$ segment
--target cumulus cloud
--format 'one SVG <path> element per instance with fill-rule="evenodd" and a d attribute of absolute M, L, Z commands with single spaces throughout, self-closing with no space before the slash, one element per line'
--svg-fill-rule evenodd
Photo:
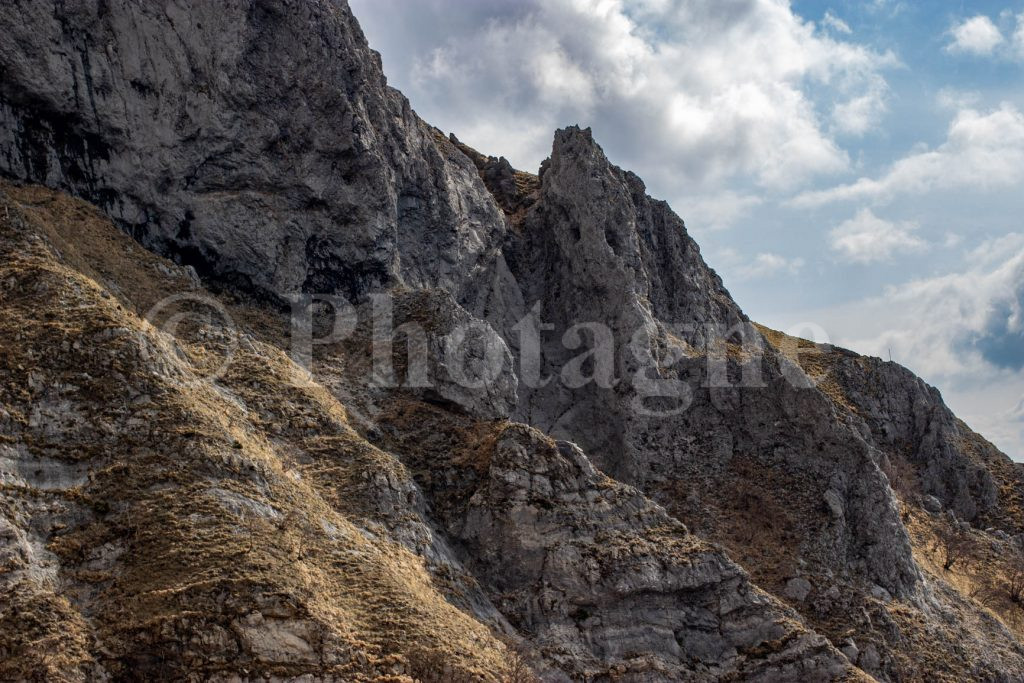
<path fill-rule="evenodd" d="M 752 258 L 748 258 L 729 248 L 715 252 L 715 261 L 727 275 L 727 279 L 744 282 L 763 279 L 780 275 L 797 275 L 806 264 L 802 258 L 790 258 L 771 252 L 764 252 L 758 253 Z"/>
<path fill-rule="evenodd" d="M 739 270 L 739 274 L 742 279 L 748 280 L 757 279 L 784 273 L 795 274 L 803 267 L 804 261 L 800 258 L 788 258 L 772 253 L 758 253 L 751 262 Z"/>
<path fill-rule="evenodd" d="M 962 236 L 951 231 L 947 231 L 942 242 L 942 247 L 949 249 L 955 248 L 961 244 L 963 240 Z"/>
<path fill-rule="evenodd" d="M 1018 372 L 1024 370 L 1024 234 L 1012 233 L 1004 237 L 987 241 L 970 253 L 962 269 L 942 276 L 916 279 L 906 283 L 888 287 L 884 295 L 846 308 L 838 314 L 860 321 L 866 336 L 845 340 L 855 348 L 883 356 L 890 347 L 894 354 L 924 376 L 963 382 L 991 379 L 1003 371 Z"/>
<path fill-rule="evenodd" d="M 836 130 L 843 133 L 858 135 L 862 135 L 872 128 L 885 110 L 884 81 L 876 84 L 880 92 L 875 92 L 869 89 L 865 94 L 835 105 L 833 109 L 833 119 Z"/>
<path fill-rule="evenodd" d="M 993 267 L 990 281 L 995 285 L 983 305 L 977 312 L 976 324 L 963 333 L 957 340 L 959 346 L 977 352 L 987 361 L 997 367 L 1018 370 L 1024 369 L 1024 236 L 1012 234 L 1003 238 L 989 242 L 976 255 L 980 267 Z M 1008 251 L 1014 255 L 1006 259 Z"/>
<path fill-rule="evenodd" d="M 954 25 L 950 31 L 951 41 L 946 47 L 947 51 L 954 53 L 962 53 L 978 55 L 991 55 L 996 48 L 1005 41 L 1000 30 L 988 16 L 978 15 Z"/>
<path fill-rule="evenodd" d="M 753 209 L 762 204 L 764 200 L 758 196 L 741 194 L 730 190 L 714 193 L 708 193 L 695 197 L 685 198 L 674 207 L 685 217 L 688 226 L 699 231 L 708 230 L 721 230 L 730 227 L 736 222 L 748 215 Z"/>
<path fill-rule="evenodd" d="M 950 87 L 944 87 L 939 90 L 936 96 L 936 104 L 941 108 L 956 111 L 976 107 L 981 100 L 981 94 L 976 91 L 963 90 Z"/>
<path fill-rule="evenodd" d="M 885 202 L 900 194 L 920 195 L 942 190 L 959 189 L 987 190 L 1015 185 L 1024 180 L 1024 116 L 1013 104 L 1005 103 L 999 108 L 986 114 L 967 108 L 957 113 L 948 130 L 946 141 L 936 149 L 917 152 L 895 162 L 886 173 L 877 178 L 861 178 L 854 183 L 823 190 L 800 193 L 791 201 L 792 205 L 802 207 L 816 206 L 839 201 L 862 201 Z"/>
<path fill-rule="evenodd" d="M 1023 12 L 1017 16 L 1017 26 L 1012 39 L 1012 48 L 1017 59 L 1024 60 L 1024 12 Z"/>
<path fill-rule="evenodd" d="M 1021 312 L 1024 305 L 1024 234 L 1014 233 L 984 242 L 965 254 L 961 264 L 945 275 L 910 279 L 887 287 L 880 295 L 812 311 L 798 311 L 793 318 L 775 321 L 782 330 L 797 320 L 808 320 L 825 330 L 834 343 L 863 353 L 897 361 L 941 388 L 946 399 L 957 414 L 1016 459 L 1024 459 L 1024 431 L 1019 420 L 1024 415 L 1014 410 L 1024 394 L 1024 335 Z"/>
<path fill-rule="evenodd" d="M 850 27 L 846 22 L 834 15 L 831 11 L 827 11 L 822 19 L 822 24 L 827 27 L 837 32 L 844 34 L 851 34 L 852 32 Z"/>
<path fill-rule="evenodd" d="M 927 245 L 922 239 L 913 234 L 918 224 L 907 222 L 893 222 L 878 217 L 868 208 L 863 208 L 852 218 L 843 222 L 830 232 L 830 247 L 846 261 L 864 264 L 889 260 L 897 253 L 923 251 Z"/>
<path fill-rule="evenodd" d="M 394 73 L 412 73 L 410 81 L 402 84 L 422 116 L 486 152 L 503 154 L 519 167 L 534 168 L 547 155 L 553 128 L 577 122 L 594 127 L 595 135 L 618 163 L 645 170 L 647 180 L 660 188 L 705 187 L 740 176 L 766 188 L 789 187 L 805 179 L 848 170 L 849 159 L 832 136 L 837 133 L 862 134 L 883 115 L 888 91 L 882 72 L 897 62 L 894 57 L 825 33 L 793 13 L 788 3 L 775 0 L 690 0 L 684 3 L 665 0 L 526 0 L 514 3 L 492 0 L 465 3 L 467 18 L 440 0 L 407 3 L 402 0 L 352 0 L 354 10 Z"/>

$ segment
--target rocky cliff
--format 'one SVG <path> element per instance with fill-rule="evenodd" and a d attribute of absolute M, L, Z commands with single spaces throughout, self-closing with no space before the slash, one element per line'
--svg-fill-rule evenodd
<path fill-rule="evenodd" d="M 142 243 L 194 266 L 201 274 L 278 295 L 298 291 L 340 291 L 356 298 L 370 289 L 396 284 L 444 286 L 461 296 L 505 228 L 499 214 L 464 155 L 445 155 L 402 95 L 387 87 L 377 56 L 370 51 L 346 4 L 332 1 L 203 3 L 77 2 L 20 2 L 3 9 L 0 28 L 6 37 L 0 49 L 0 156 L 8 173 L 64 189 L 99 206 Z"/>
<path fill-rule="evenodd" d="M 1020 469 L 948 412 L 937 392 L 898 366 L 789 338 L 749 322 L 668 205 L 648 197 L 641 179 L 612 165 L 585 128 L 558 130 L 549 160 L 533 176 L 428 127 L 391 88 L 343 0 L 21 1 L 0 7 L 0 140 L 3 345 L 0 426 L 0 674 L 13 679 L 532 680 L 1022 680 L 1021 621 L 1012 589 L 1023 532 Z M 382 318 L 398 336 L 380 337 Z"/>

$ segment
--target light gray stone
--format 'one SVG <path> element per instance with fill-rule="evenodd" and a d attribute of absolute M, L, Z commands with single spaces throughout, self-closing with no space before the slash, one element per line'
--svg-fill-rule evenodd
<path fill-rule="evenodd" d="M 837 519 L 841 519 L 844 517 L 843 502 L 840 496 L 836 491 L 829 489 L 822 495 L 828 508 L 833 517 Z"/>
<path fill-rule="evenodd" d="M 857 664 L 863 669 L 869 673 L 873 673 L 878 671 L 881 664 L 881 657 L 874 643 L 869 643 L 860 654 Z"/>
<path fill-rule="evenodd" d="M 812 584 L 806 578 L 800 577 L 794 577 L 787 582 L 784 591 L 786 597 L 796 601 L 804 601 L 812 590 Z"/>

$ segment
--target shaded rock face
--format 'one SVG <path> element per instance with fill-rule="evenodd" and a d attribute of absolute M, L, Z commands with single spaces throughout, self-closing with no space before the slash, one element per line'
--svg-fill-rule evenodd
<path fill-rule="evenodd" d="M 805 375 L 768 346 L 725 291 L 719 278 L 704 263 L 683 224 L 664 203 L 647 198 L 640 179 L 611 165 L 588 131 L 572 128 L 557 132 L 551 159 L 542 172 L 540 197 L 523 222 L 522 237 L 511 236 L 506 260 L 526 303 L 535 304 L 536 329 L 551 326 L 542 338 L 541 375 L 554 375 L 596 342 L 592 339 L 568 349 L 563 335 L 579 322 L 601 322 L 615 347 L 611 387 L 595 381 L 573 390 L 557 379 L 540 388 L 521 384 L 519 417 L 557 436 L 579 442 L 603 470 L 646 491 L 685 518 L 724 515 L 744 471 L 767 470 L 791 495 L 785 506 L 794 520 L 789 531 L 801 538 L 795 554 L 818 565 L 817 570 L 878 583 L 895 595 L 910 596 L 917 592 L 918 573 L 892 497 L 876 462 L 877 456 L 859 434 L 835 418 L 832 402 L 812 387 Z M 837 514 L 825 516 L 820 485 L 829 489 Z M 654 393 L 641 378 L 656 378 L 672 391 Z M 705 497 L 689 510 L 684 502 L 694 496 Z M 517 335 L 518 329 L 505 332 L 511 344 Z"/>
<path fill-rule="evenodd" d="M 429 501 L 438 522 L 470 570 L 479 577 L 495 604 L 520 633 L 527 634 L 550 669 L 545 672 L 549 680 L 714 680 L 738 676 L 744 680 L 837 680 L 854 674 L 850 666 L 824 638 L 804 628 L 798 616 L 752 585 L 745 573 L 716 548 L 690 535 L 684 526 L 635 489 L 605 477 L 573 443 L 552 441 L 524 425 L 504 425 L 486 430 L 429 406 L 406 403 L 391 407 L 379 420 L 389 449 L 402 454 Z"/>
<path fill-rule="evenodd" d="M 901 366 L 836 351 L 830 370 L 859 417 L 863 418 L 870 429 L 870 439 L 893 458 L 912 463 L 920 493 L 932 496 L 963 519 L 972 521 L 984 518 L 998 507 L 998 485 L 987 465 L 993 458 L 995 450 L 963 425 L 944 404 L 938 391 Z"/>
<path fill-rule="evenodd" d="M 433 131 L 418 119 L 403 96 L 386 86 L 377 54 L 372 53 L 344 1 L 312 0 L 284 5 L 273 0 L 160 2 L 94 0 L 70 2 L 19 2 L 0 9 L 0 158 L 4 174 L 64 189 L 95 203 L 144 244 L 192 265 L 204 276 L 278 296 L 300 291 L 339 293 L 356 300 L 372 289 L 392 284 L 444 286 L 461 301 L 504 231 L 504 220 L 465 156 L 435 144 Z"/>
<path fill-rule="evenodd" d="M 493 328 L 458 305 L 447 291 L 436 289 L 418 289 L 373 294 L 366 303 L 348 310 L 355 330 L 342 341 L 346 350 L 330 360 L 319 360 L 328 374 L 332 365 L 350 367 L 348 380 L 370 394 L 374 403 L 383 403 L 397 395 L 445 406 L 449 410 L 485 420 L 508 419 L 517 405 L 517 382 L 512 355 L 504 341 Z"/>

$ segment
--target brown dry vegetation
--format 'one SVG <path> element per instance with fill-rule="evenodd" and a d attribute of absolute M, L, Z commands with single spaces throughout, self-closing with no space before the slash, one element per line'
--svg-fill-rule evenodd
<path fill-rule="evenodd" d="M 303 373 L 278 349 L 246 336 L 238 341 L 226 330 L 197 325 L 180 329 L 178 339 L 159 332 L 139 316 L 161 297 L 193 287 L 185 271 L 141 249 L 87 205 L 44 189 L 0 185 L 0 293 L 4 314 L 0 319 L 0 398 L 6 409 L 2 443 L 24 442 L 30 454 L 63 472 L 91 471 L 90 475 L 54 487 L 44 482 L 0 483 L 0 510 L 17 524 L 43 518 L 45 557 L 16 556 L 8 563 L 0 589 L 0 679 L 88 679 L 97 660 L 109 671 L 213 676 L 241 671 L 278 676 L 331 673 L 349 680 L 407 680 L 435 675 L 439 660 L 449 676 L 498 681 L 519 664 L 515 655 L 482 624 L 455 607 L 416 554 L 371 530 L 376 495 L 368 471 L 399 482 L 408 476 L 400 463 L 363 440 L 348 424 L 345 408 L 322 388 L 304 381 Z M 217 366 L 236 341 L 239 350 L 218 383 L 195 382 L 206 366 Z M 244 323 L 267 315 L 228 303 L 234 317 Z M 299 655 L 274 657 L 277 646 L 293 648 Z M 66 420 L 58 429 L 45 429 L 47 420 Z M 56 573 L 36 570 L 48 561 Z"/>
<path fill-rule="evenodd" d="M 756 327 L 770 344 L 787 358 L 801 367 L 818 388 L 838 406 L 855 415 L 859 414 L 857 407 L 846 395 L 837 379 L 831 371 L 834 363 L 838 360 L 837 352 L 830 347 L 814 343 L 808 340 L 789 336 L 756 323 Z"/>
<path fill-rule="evenodd" d="M 948 517 L 941 515 L 930 515 L 913 506 L 905 506 L 906 513 L 904 517 L 914 547 L 915 559 L 934 581 L 946 584 L 990 613 L 1020 638 L 1024 638 L 1024 608 L 1015 597 L 1020 591 L 1024 556 L 1012 542 L 1002 542 L 979 530 L 954 529 Z M 947 543 L 951 541 L 958 546 L 959 552 L 955 561 L 947 569 Z"/>
<path fill-rule="evenodd" d="M 25 526 L 42 518 L 42 559 L 29 554 L 0 556 L 0 679 L 75 680 L 92 677 L 98 663 L 116 675 L 138 671 L 226 675 L 243 668 L 251 674 L 286 676 L 329 672 L 348 680 L 532 680 L 524 655 L 463 610 L 473 577 L 446 574 L 388 536 L 396 528 L 426 544 L 430 538 L 416 515 L 386 510 L 381 497 L 410 495 L 413 475 L 425 489 L 458 482 L 438 504 L 459 507 L 487 472 L 497 443 L 511 424 L 476 422 L 423 403 L 392 401 L 379 419 L 400 434 L 405 464 L 370 442 L 358 430 L 364 428 L 324 385 L 315 384 L 281 351 L 287 322 L 264 309 L 222 296 L 220 300 L 246 334 L 240 339 L 216 325 L 183 325 L 171 338 L 142 318 L 166 294 L 199 290 L 186 271 L 136 245 L 90 206 L 45 189 L 0 184 L 0 349 L 0 447 L 25 443 L 29 454 L 63 472 L 92 472 L 65 485 L 0 481 L 0 516 Z M 1024 562 L 1010 552 L 992 552 L 991 538 L 983 533 L 947 570 L 937 546 L 942 521 L 906 505 L 905 514 L 918 562 L 951 604 L 980 603 L 989 621 L 964 608 L 960 624 L 938 634 L 915 607 L 849 597 L 867 617 L 876 643 L 900 640 L 904 672 L 966 667 L 954 645 L 968 633 L 982 634 L 1002 624 L 1022 636 Z M 798 570 L 797 551 L 808 524 L 825 524 L 817 482 L 792 482 L 761 462 L 736 458 L 723 478 L 736 494 L 711 509 L 668 491 L 680 519 L 700 518 L 701 532 L 722 543 L 761 585 L 777 593 Z M 672 528 L 640 538 L 607 533 L 594 550 L 610 566 L 628 555 L 670 551 L 681 559 L 709 549 L 699 538 Z M 761 328 L 770 343 L 795 357 L 839 408 L 857 414 L 829 370 L 836 358 L 826 349 Z M 962 447 L 995 469 L 1004 508 L 1021 513 L 1019 474 L 971 438 Z M 850 633 L 849 609 L 814 617 L 814 626 L 837 643 Z M 914 481 L 907 462 L 893 455 L 888 476 L 899 494 L 911 501 Z M 309 655 L 276 659 L 260 648 L 269 633 Z M 217 383 L 194 382 L 236 347 L 231 362 Z M 742 350 L 728 349 L 730 359 L 744 360 Z M 48 431 L 47 420 L 66 420 Z M 368 359 L 348 353 L 354 364 Z"/>
<path fill-rule="evenodd" d="M 842 588 L 843 608 L 804 611 L 815 628 L 837 643 L 853 633 L 851 615 L 863 614 L 867 618 L 856 641 L 861 648 L 872 642 L 894 656 L 893 666 L 906 680 L 959 681 L 960 675 L 946 672 L 969 670 L 971 648 L 995 649 L 1009 648 L 1014 639 L 996 634 L 1008 627 L 1018 640 L 1023 636 L 1024 611 L 1013 599 L 1015 585 L 1024 586 L 1021 556 L 1013 544 L 976 529 L 963 529 L 943 515 L 930 515 L 921 508 L 921 486 L 916 467 L 910 459 L 910 444 L 887 451 L 880 464 L 900 502 L 901 517 L 910 534 L 914 555 L 931 589 L 941 596 L 943 614 L 927 614 L 917 605 L 897 600 L 884 603 L 867 596 L 857 597 L 857 587 Z M 747 534 L 724 534 L 723 539 L 732 554 L 748 568 L 762 586 L 778 588 L 790 565 L 787 554 L 781 551 L 786 539 L 775 530 L 785 527 L 786 513 L 794 513 L 789 501 L 781 511 L 765 494 L 780 490 L 768 471 L 758 471 L 754 477 L 745 477 L 738 490 L 749 491 L 746 514 L 742 504 L 730 513 L 733 518 L 717 527 L 745 529 Z M 785 356 L 797 363 L 835 405 L 838 419 L 859 419 L 861 412 L 842 386 L 840 364 L 858 363 L 864 382 L 857 390 L 872 396 L 884 390 L 877 382 L 873 364 L 879 361 L 757 326 L 768 342 Z M 1002 522 L 998 525 L 1010 530 L 1019 529 L 1021 487 L 1019 466 L 1002 457 L 991 445 L 960 422 L 963 441 L 956 446 L 960 452 L 989 469 L 1000 486 L 998 511 L 978 522 Z M 1020 653 L 1007 649 L 1008 662 Z"/>

